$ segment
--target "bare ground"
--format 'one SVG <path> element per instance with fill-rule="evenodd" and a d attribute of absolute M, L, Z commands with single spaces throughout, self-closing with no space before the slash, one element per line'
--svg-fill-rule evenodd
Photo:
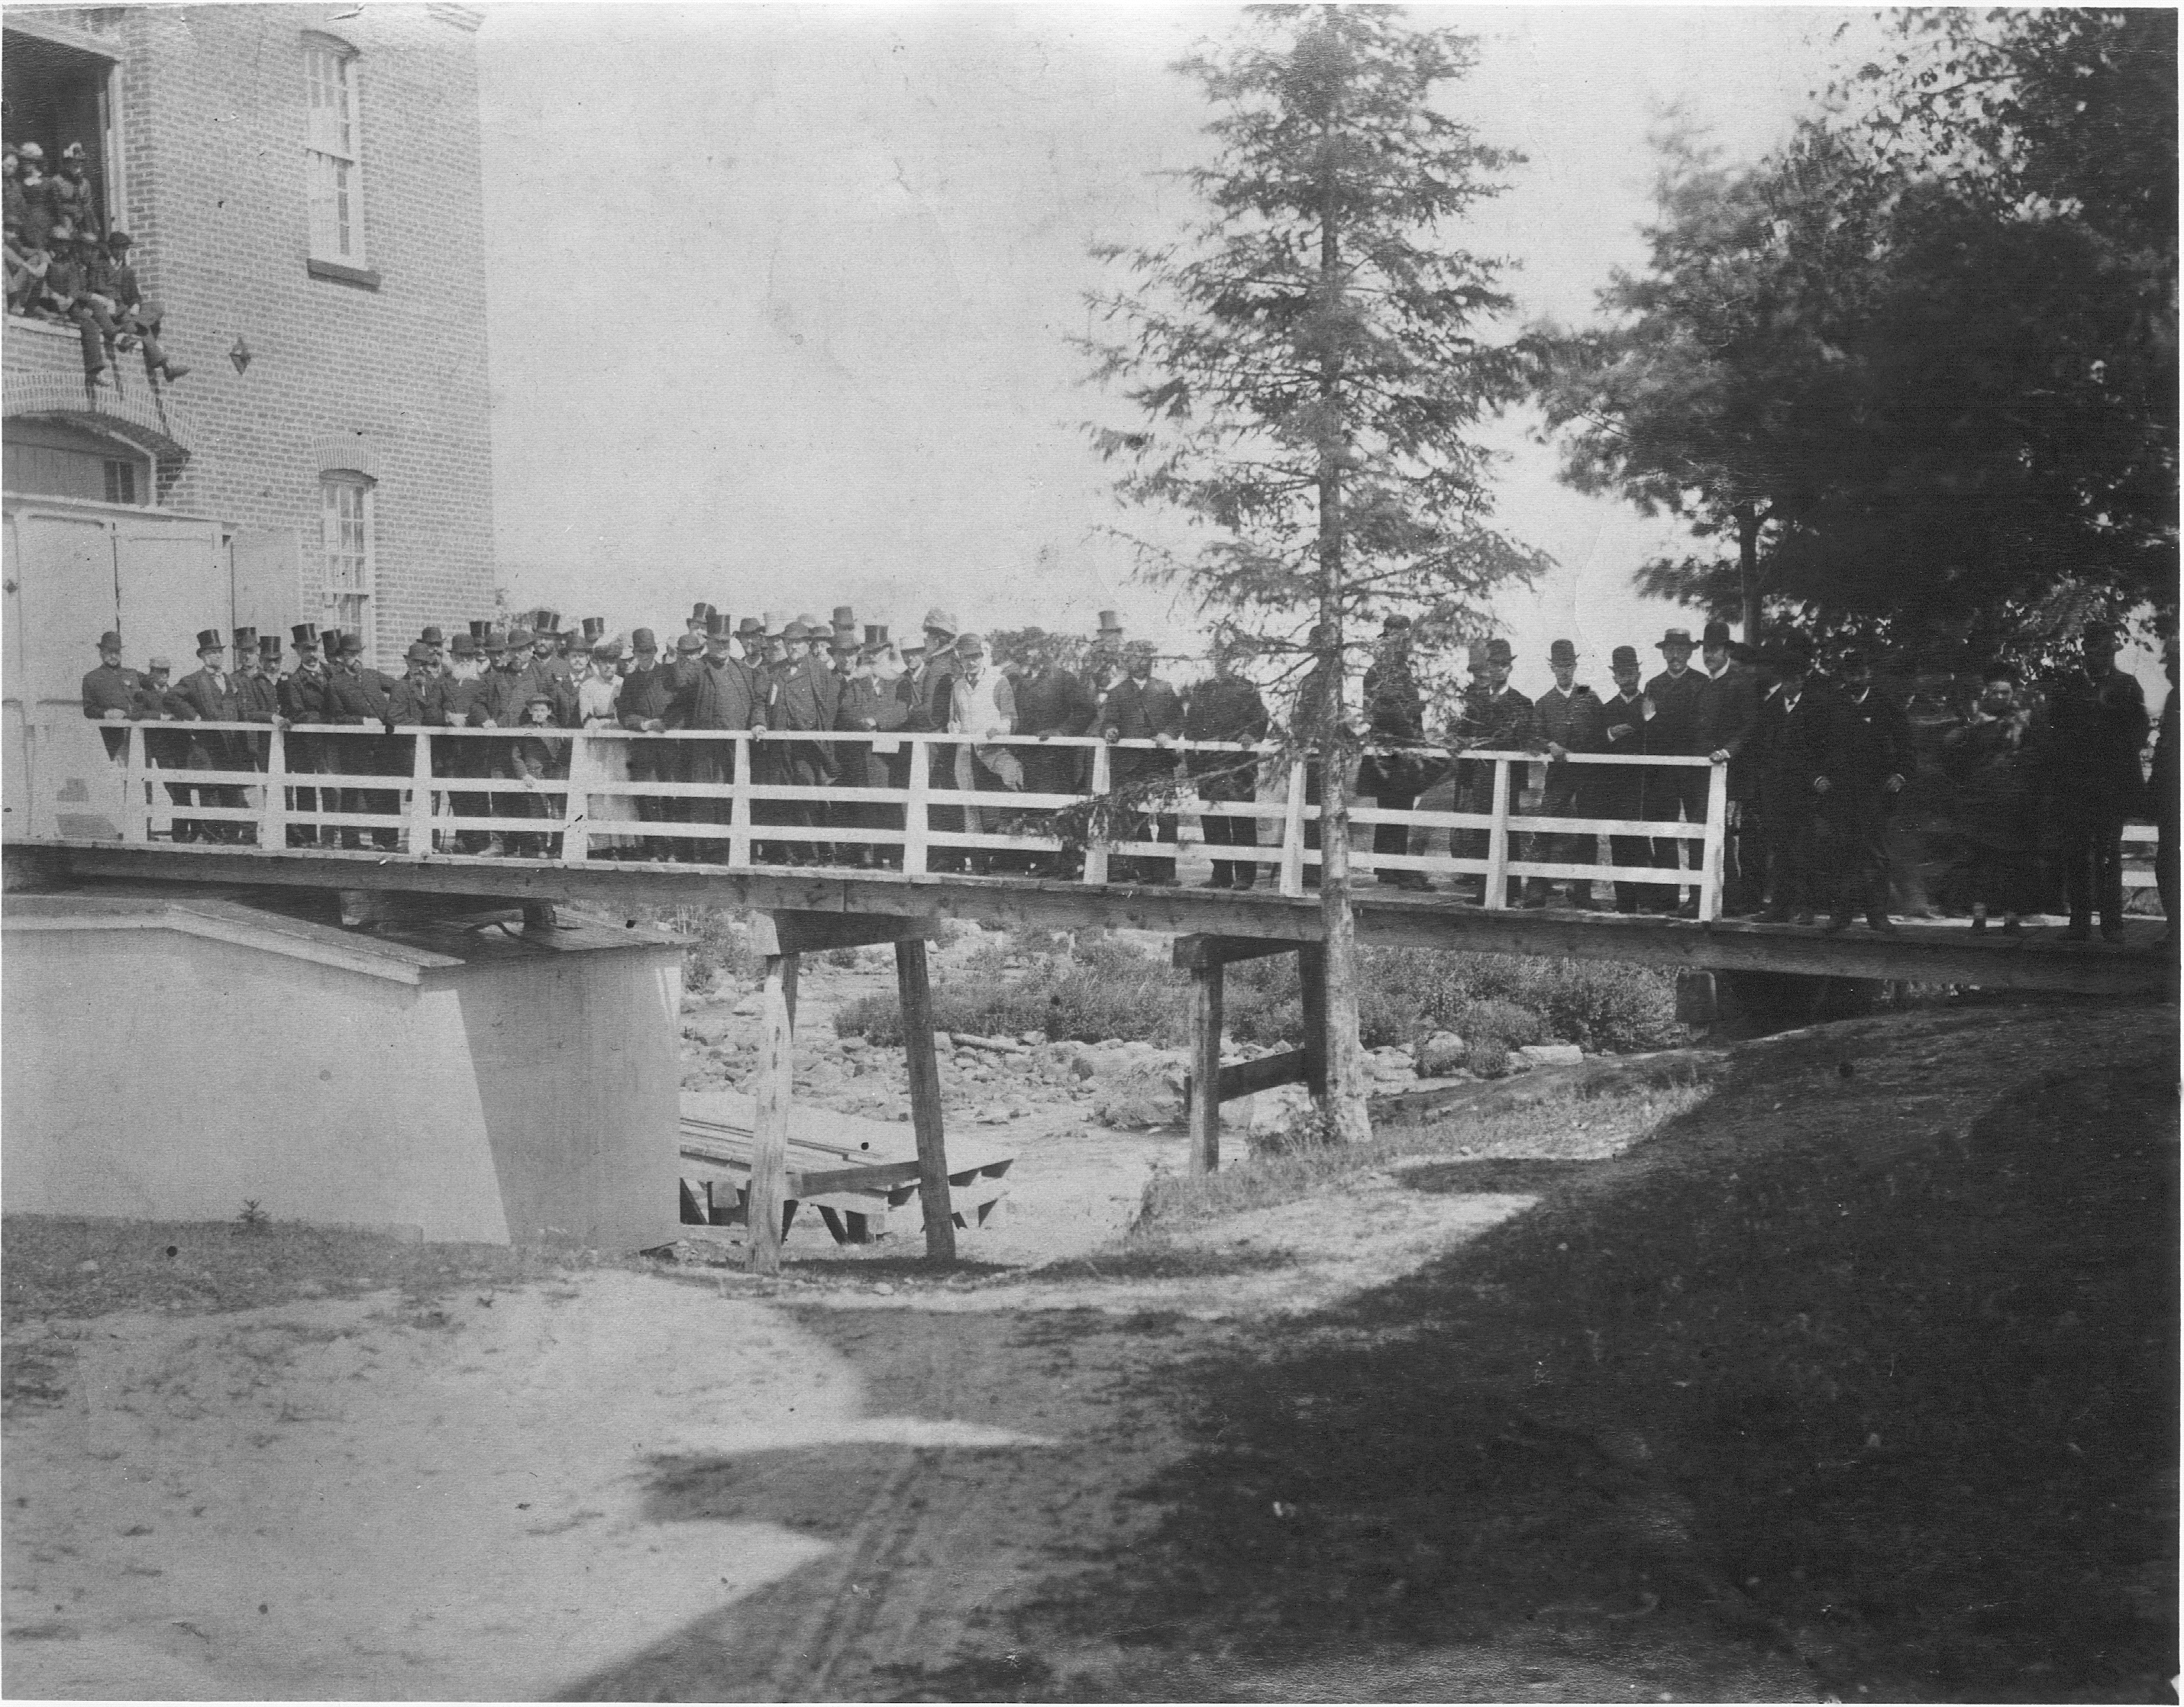
<path fill-rule="evenodd" d="M 1489 1154 L 1435 1132 L 1324 1193 L 1125 1240 L 1111 1220 L 1179 1140 L 1081 1133 L 1081 1111 L 1056 1106 L 1022 1152 L 1013 1220 L 965 1241 L 972 1267 L 944 1277 L 900 1254 L 805 1244 L 783 1283 L 269 1231 L 9 1225 L 5 1649 L 11 1695 L 763 1699 L 2167 1699 L 2175 1658 L 2176 1010 L 2059 1007 L 1941 1012 L 1827 1027 L 1731 1051 L 1706 1091 L 1635 1119 L 1611 1098 L 1571 1110 L 1587 1133 Z M 1071 1217 L 1095 1178 L 1110 1208 Z"/>

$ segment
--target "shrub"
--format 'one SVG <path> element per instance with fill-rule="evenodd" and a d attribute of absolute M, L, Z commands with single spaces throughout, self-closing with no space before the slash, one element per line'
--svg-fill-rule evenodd
<path fill-rule="evenodd" d="M 1496 997 L 1468 1003 L 1457 1015 L 1451 1029 L 1474 1045 L 1491 1045 L 1505 1050 L 1543 1042 L 1548 1029 L 1540 1015 L 1529 1009 Z"/>
<path fill-rule="evenodd" d="M 699 993 L 713 988 L 721 980 L 752 981 L 762 971 L 759 958 L 750 948 L 748 924 L 741 915 L 724 909 L 682 906 L 650 909 L 644 916 L 652 923 L 678 932 L 691 939 L 685 947 L 683 980 L 686 989 Z"/>
<path fill-rule="evenodd" d="M 1472 1074 L 1482 1079 L 1491 1079 L 1505 1076 L 1510 1071 L 1510 1059 L 1507 1050 L 1498 1043 L 1490 1039 L 1471 1043 L 1467 1049 L 1466 1067 Z"/>
<path fill-rule="evenodd" d="M 1050 1039 L 1099 1042 L 1113 1037 L 1178 1047 L 1188 1039 L 1187 980 L 1171 968 L 1125 943 L 1105 940 L 1074 954 L 1047 956 L 1035 967 L 1011 977 L 974 967 L 936 981 L 933 991 L 934 1020 L 939 1029 L 985 1035 L 1044 1031 Z M 894 994 L 883 992 L 836 1009 L 833 1021 L 839 1035 L 862 1035 L 875 1043 L 889 1044 L 901 1040 L 900 1011 Z"/>

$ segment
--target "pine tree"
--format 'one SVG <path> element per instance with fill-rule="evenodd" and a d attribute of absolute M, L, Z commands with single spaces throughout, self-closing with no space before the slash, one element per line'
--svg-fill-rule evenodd
<path fill-rule="evenodd" d="M 1110 334 L 1085 340 L 1099 378 L 1135 405 L 1132 425 L 1092 429 L 1101 453 L 1125 465 L 1116 488 L 1125 503 L 1178 509 L 1204 538 L 1190 553 L 1137 539 L 1141 572 L 1184 588 L 1206 612 L 1305 679 L 1288 741 L 1317 747 L 1322 768 L 1322 893 L 1330 1033 L 1326 1125 L 1345 1142 L 1368 1137 L 1357 1021 L 1345 781 L 1360 743 L 1345 702 L 1346 662 L 1362 626 L 1398 607 L 1413 615 L 1424 645 L 1485 631 L 1485 601 L 1502 581 L 1529 579 L 1544 562 L 1490 528 L 1489 451 L 1468 436 L 1488 411 L 1524 394 L 1524 359 L 1482 335 L 1511 303 L 1496 287 L 1498 264 L 1453 246 L 1454 225 L 1522 157 L 1484 144 L 1435 98 L 1474 64 L 1474 42 L 1449 31 L 1409 29 L 1392 8 L 1330 5 L 1257 10 L 1236 41 L 1179 63 L 1216 108 L 1213 162 L 1183 174 L 1206 209 L 1202 221 L 1173 246 L 1095 251 L 1128 273 L 1125 287 L 1089 298 Z"/>

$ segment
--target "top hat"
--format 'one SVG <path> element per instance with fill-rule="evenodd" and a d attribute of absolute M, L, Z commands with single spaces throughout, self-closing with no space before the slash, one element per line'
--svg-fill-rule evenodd
<path fill-rule="evenodd" d="M 258 637 L 255 626 L 242 626 L 232 631 L 232 644 L 238 652 L 252 649 L 256 647 Z"/>
<path fill-rule="evenodd" d="M 886 647 L 889 643 L 889 631 L 886 624 L 864 624 L 864 646 L 867 648 L 878 648 Z"/>
<path fill-rule="evenodd" d="M 687 622 L 693 624 L 702 624 L 709 621 L 715 613 L 713 605 L 704 602 L 697 602 L 693 607 Z"/>
<path fill-rule="evenodd" d="M 542 608 L 537 614 L 535 626 L 536 635 L 551 637 L 559 635 L 560 613 Z"/>
<path fill-rule="evenodd" d="M 1574 643 L 1567 639 L 1557 639 L 1551 643 L 1549 656 L 1551 664 L 1575 664 L 1577 654 Z"/>
<path fill-rule="evenodd" d="M 507 636 L 507 643 L 510 649 L 528 648 L 534 643 L 535 636 L 531 629 L 519 626 L 510 630 Z"/>
<path fill-rule="evenodd" d="M 1612 669 L 1635 668 L 1638 666 L 1638 658 L 1635 648 L 1626 645 L 1616 647 L 1613 649 L 1610 661 Z"/>
<path fill-rule="evenodd" d="M 953 614 L 936 606 L 927 612 L 922 624 L 922 629 L 928 631 L 940 631 L 952 637 L 957 633 L 957 623 Z"/>
<path fill-rule="evenodd" d="M 1123 631 L 1117 613 L 1112 610 L 1103 610 L 1099 613 L 1099 628 L 1102 634 L 1119 634 Z"/>
<path fill-rule="evenodd" d="M 226 645 L 222 639 L 221 631 L 214 628 L 198 631 L 196 638 L 196 649 L 200 653 L 209 651 L 226 651 Z"/>
<path fill-rule="evenodd" d="M 705 648 L 705 642 L 694 633 L 687 630 L 677 638 L 675 648 L 678 654 L 693 654 L 703 652 Z"/>
<path fill-rule="evenodd" d="M 1665 631 L 1663 640 L 1656 644 L 1656 649 L 1665 650 L 1671 646 L 1680 645 L 1687 649 L 1692 648 L 1693 642 L 1688 630 L 1679 627 L 1671 627 Z"/>
<path fill-rule="evenodd" d="M 747 642 L 754 642 L 763 637 L 766 626 L 760 618 L 747 614 L 738 625 L 736 633 L 738 638 Z"/>
<path fill-rule="evenodd" d="M 853 606 L 846 605 L 833 607 L 832 616 L 832 626 L 837 630 L 855 630 L 856 624 Z"/>
<path fill-rule="evenodd" d="M 1708 621 L 1702 631 L 1702 644 L 1708 648 L 1726 648 L 1732 643 L 1728 624 L 1718 620 Z"/>
<path fill-rule="evenodd" d="M 582 637 L 586 644 L 595 644 L 604 637 L 605 631 L 604 619 L 594 617 L 588 617 L 581 620 Z"/>
<path fill-rule="evenodd" d="M 727 613 L 716 610 L 709 614 L 706 626 L 706 638 L 710 641 L 716 641 L 725 643 L 733 635 L 732 618 Z"/>
<path fill-rule="evenodd" d="M 786 620 L 778 611 L 765 610 L 761 616 L 761 634 L 767 638 L 778 637 L 783 635 Z"/>
<path fill-rule="evenodd" d="M 269 634 L 259 637 L 258 648 L 262 659 L 277 661 L 281 650 L 281 644 L 276 634 Z"/>
<path fill-rule="evenodd" d="M 444 648 L 445 637 L 442 628 L 437 625 L 428 625 L 423 628 L 419 637 L 420 643 L 431 648 Z"/>
<path fill-rule="evenodd" d="M 632 652 L 656 652 L 658 648 L 655 631 L 646 627 L 638 627 L 632 631 L 631 646 Z"/>
<path fill-rule="evenodd" d="M 121 638 L 118 631 L 108 631 L 100 636 L 97 643 L 97 649 L 102 652 L 110 650 L 120 650 L 122 647 Z"/>
<path fill-rule="evenodd" d="M 458 659 L 474 658 L 479 655 L 481 650 L 477 636 L 471 632 L 460 632 L 452 639 L 451 655 Z"/>
<path fill-rule="evenodd" d="M 342 637 L 341 630 L 330 628 L 324 631 L 320 636 L 320 648 L 329 658 L 338 654 Z"/>
<path fill-rule="evenodd" d="M 469 620 L 468 624 L 468 632 L 473 639 L 482 639 L 492 625 L 486 620 Z"/>

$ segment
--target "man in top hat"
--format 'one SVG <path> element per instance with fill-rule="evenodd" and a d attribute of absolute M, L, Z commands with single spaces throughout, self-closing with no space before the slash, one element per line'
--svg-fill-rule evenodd
<path fill-rule="evenodd" d="M 1834 718 L 1830 691 L 1813 677 L 1811 647 L 1802 636 L 1791 633 L 1763 656 L 1779 686 L 1762 703 L 1756 735 L 1762 833 L 1768 853 L 1769 905 L 1763 918 L 1766 922 L 1809 925 L 1825 876 L 1820 847 L 1822 803 L 1831 785 L 1828 774 Z"/>
<path fill-rule="evenodd" d="M 566 727 L 573 716 L 575 670 L 564 647 L 559 627 L 560 614 L 548 609 L 538 613 L 539 627 L 534 631 L 532 664 L 534 682 L 546 685 L 556 707 L 556 723 Z"/>
<path fill-rule="evenodd" d="M 291 629 L 296 665 L 278 683 L 277 699 L 281 717 L 289 725 L 322 725 L 330 720 L 329 702 L 330 678 L 318 625 L 301 622 Z M 287 736 L 283 753 L 291 776 L 330 770 L 324 737 L 300 731 Z M 309 817 L 321 810 L 320 792 L 315 787 L 292 788 L 287 803 L 291 813 Z M 321 845 L 321 830 L 315 824 L 290 822 L 287 839 L 289 848 L 308 848 Z M 334 809 L 332 791 L 327 791 L 324 809 Z M 325 845 L 333 845 L 330 831 Z"/>
<path fill-rule="evenodd" d="M 774 672 L 766 726 L 774 731 L 788 732 L 832 731 L 838 710 L 838 684 L 824 654 L 828 632 L 801 615 L 786 626 L 787 656 Z M 778 781 L 792 786 L 815 788 L 833 786 L 838 777 L 838 766 L 831 743 L 770 742 Z M 826 822 L 824 807 L 817 801 L 795 800 L 777 803 L 777 822 L 816 829 Z M 811 842 L 795 842 L 782 847 L 786 864 L 832 863 L 832 847 Z"/>
<path fill-rule="evenodd" d="M 2114 626 L 2097 620 L 2083 626 L 2079 664 L 2052 685 L 2045 716 L 2035 728 L 2045 818 L 2051 842 L 2058 848 L 2070 917 L 2067 935 L 2074 941 L 2090 937 L 2092 913 L 2098 910 L 2103 939 L 2118 942 L 2125 937 L 2120 837 L 2124 822 L 2143 808 L 2144 781 L 2139 759 L 2148 731 L 2143 692 L 2136 678 L 2114 667 L 2120 641 Z"/>
<path fill-rule="evenodd" d="M 218 629 L 206 629 L 196 636 L 199 668 L 175 684 L 167 702 L 184 720 L 230 723 L 242 720 L 233 678 L 226 668 L 227 648 Z M 218 729 L 192 731 L 187 764 L 188 770 L 230 771 L 254 768 L 245 736 Z M 229 842 L 241 842 L 245 826 L 229 820 L 176 820 L 175 839 Z M 238 808 L 245 803 L 242 788 L 231 784 L 196 785 L 197 807 Z"/>
<path fill-rule="evenodd" d="M 142 680 L 137 672 L 122 667 L 122 642 L 118 631 L 109 631 L 100 636 L 96 646 L 100 663 L 81 678 L 81 698 L 84 716 L 95 720 L 116 725 L 129 719 Z M 102 731 L 109 758 L 119 761 L 125 757 L 127 736 L 124 731 L 111 729 Z"/>
<path fill-rule="evenodd" d="M 1575 681 L 1577 653 L 1572 641 L 1560 638 L 1552 642 L 1548 659 L 1553 684 L 1533 703 L 1531 745 L 1548 759 L 1539 811 L 1542 816 L 1568 818 L 1583 816 L 1589 780 L 1585 767 L 1567 762 L 1571 754 L 1598 753 L 1605 745 L 1602 703 L 1590 687 Z M 1582 833 L 1548 832 L 1528 837 L 1527 856 L 1542 863 L 1592 864 L 1595 838 Z M 1548 905 L 1555 880 L 1533 876 L 1524 881 L 1523 904 L 1530 909 Z M 1592 907 L 1590 879 L 1568 883 L 1572 904 L 1581 909 Z"/>
<path fill-rule="evenodd" d="M 1451 743 L 1457 750 L 1519 751 L 1531 745 L 1534 708 L 1530 699 L 1510 685 L 1514 651 L 1507 639 L 1495 638 L 1472 650 L 1470 682 L 1462 698 Z M 1484 760 L 1462 760 L 1457 766 L 1458 795 L 1469 797 L 1469 811 L 1491 812 L 1496 787 L 1496 765 Z M 1489 831 L 1456 831 L 1451 837 L 1452 849 L 1460 848 L 1457 857 L 1481 859 L 1487 858 L 1490 838 Z M 1521 880 L 1509 878 L 1506 901 L 1513 906 L 1521 900 Z M 1512 773 L 1509 808 L 1514 814 L 1519 777 Z M 1458 888 L 1469 892 L 1472 879 L 1459 879 Z M 1484 902 L 1485 881 L 1480 877 L 1477 892 Z M 1422 880 L 1416 887 L 1429 887 Z"/>
<path fill-rule="evenodd" d="M 726 786 L 738 776 L 736 742 L 725 737 L 767 726 L 764 684 L 752 667 L 730 655 L 733 620 L 725 611 L 712 611 L 702 653 L 689 674 L 686 714 L 681 726 L 692 730 L 712 731 L 725 738 L 680 742 L 682 781 Z M 684 822 L 722 826 L 730 821 L 733 803 L 725 799 L 691 798 L 685 803 Z M 724 864 L 729 854 L 725 837 L 692 837 L 689 850 L 696 860 Z M 772 754 L 754 755 L 754 777 L 764 778 Z"/>
<path fill-rule="evenodd" d="M 689 615 L 686 620 L 684 632 L 696 637 L 702 642 L 699 650 L 703 649 L 702 644 L 710 630 L 716 615 L 715 609 L 710 603 L 701 601 L 694 603 Z"/>
<path fill-rule="evenodd" d="M 410 743 L 389 737 L 396 680 L 365 664 L 364 640 L 350 632 L 341 638 L 339 660 L 332 674 L 327 697 L 331 722 L 345 725 L 378 726 L 373 735 L 330 737 L 338 771 L 349 776 L 399 776 L 410 773 Z M 400 811 L 398 790 L 348 788 L 339 790 L 342 812 L 393 816 Z M 370 827 L 372 846 L 390 852 L 398 845 L 398 828 L 387 825 Z M 352 849 L 362 848 L 363 832 L 357 826 L 342 827 L 343 847 Z"/>
<path fill-rule="evenodd" d="M 1418 750 L 1424 742 L 1424 702 L 1413 673 L 1411 653 L 1412 621 L 1408 616 L 1396 613 L 1386 617 L 1373 661 L 1366 670 L 1362 691 L 1370 748 L 1398 749 L 1368 752 L 1359 766 L 1357 790 L 1384 810 L 1410 810 L 1430 779 Z M 1373 826 L 1373 851 L 1376 857 L 1406 855 L 1410 831 L 1406 825 L 1384 823 Z M 1374 874 L 1380 883 L 1421 890 L 1430 887 L 1423 872 L 1384 866 Z"/>
<path fill-rule="evenodd" d="M 1241 672 L 1255 653 L 1250 640 L 1233 630 L 1217 632 L 1212 656 L 1213 676 L 1194 686 L 1186 697 L 1183 736 L 1187 742 L 1257 743 L 1265 739 L 1269 726 L 1268 714 L 1257 689 Z M 1256 802 L 1259 765 L 1252 753 L 1234 752 L 1191 752 L 1184 764 L 1201 802 L 1221 804 Z M 1258 841 L 1256 819 L 1208 813 L 1201 816 L 1204 839 L 1209 848 L 1256 849 Z M 1224 859 L 1216 855 L 1207 887 L 1247 891 L 1253 887 L 1259 872 L 1255 859 Z"/>
<path fill-rule="evenodd" d="M 1658 644 L 1665 668 L 1646 683 L 1646 693 L 1655 711 L 1648 731 L 1649 753 L 1696 756 L 1707 753 L 1702 709 L 1708 679 L 1691 666 L 1695 647 L 1687 629 L 1670 627 Z M 1659 821 L 1703 826 L 1707 814 L 1710 773 L 1694 766 L 1662 767 L 1648 776 L 1646 790 L 1646 815 Z M 1652 864 L 1663 870 L 1680 870 L 1685 863 L 1685 842 L 1680 837 L 1656 837 L 1652 848 Z M 1679 891 L 1664 890 L 1664 908 L 1695 918 L 1698 909 L 1696 891 L 1686 903 Z M 1702 846 L 1691 844 L 1690 863 L 1698 865 L 1703 859 Z"/>
<path fill-rule="evenodd" d="M 272 726 L 279 719 L 277 678 L 278 637 L 266 637 L 275 646 L 270 670 L 255 628 L 245 627 L 233 631 L 235 672 L 232 678 L 239 720 Z M 270 753 L 267 737 L 249 734 L 236 737 L 253 769 L 266 770 Z M 254 826 L 249 838 L 254 840 Z"/>
<path fill-rule="evenodd" d="M 1822 815 L 1828 824 L 1832 867 L 1830 931 L 1845 929 L 1859 911 L 1875 931 L 1893 931 L 1889 914 L 1890 862 L 1886 843 L 1889 815 L 1914 768 L 1910 733 L 1901 698 L 1875 690 L 1870 662 L 1861 648 L 1844 649 L 1838 660 L 1838 689 L 1832 697 Z"/>
<path fill-rule="evenodd" d="M 1757 672 L 1747 664 L 1736 661 L 1727 624 L 1717 620 L 1705 625 L 1700 656 L 1704 674 L 1698 744 L 1716 764 L 1727 766 L 1728 812 L 1724 855 L 1723 912 L 1731 915 L 1756 911 L 1762 904 L 1762 860 L 1748 822 L 1757 811 L 1758 776 L 1752 748 L 1758 726 L 1761 691 Z"/>
<path fill-rule="evenodd" d="M 1154 676 L 1155 653 L 1150 642 L 1137 641 L 1125 645 L 1123 662 L 1126 675 L 1110 692 L 1102 708 L 1100 732 L 1105 741 L 1153 741 L 1162 744 L 1180 736 L 1184 724 L 1183 703 L 1170 682 Z M 1162 749 L 1128 748 L 1113 753 L 1110 772 L 1115 788 L 1132 790 L 1134 799 L 1148 802 L 1173 786 L 1176 771 L 1176 756 Z M 1134 809 L 1129 817 L 1127 840 L 1174 844 L 1179 826 L 1178 816 L 1173 810 L 1152 814 Z M 1123 866 L 1135 881 L 1172 885 L 1176 880 L 1175 862 L 1170 856 L 1127 857 Z"/>
<path fill-rule="evenodd" d="M 492 720 L 496 694 L 481 637 L 486 625 L 472 624 L 475 632 L 456 633 L 448 654 L 446 675 L 437 685 L 443 724 L 452 729 L 482 729 Z M 454 778 L 482 779 L 490 776 L 495 742 L 481 737 L 451 736 L 434 742 L 434 774 Z M 484 819 L 491 816 L 491 795 L 482 792 L 453 792 L 447 798 L 450 813 L 454 818 Z M 470 855 L 486 849 L 491 832 L 481 827 L 453 831 L 454 851 Z"/>
<path fill-rule="evenodd" d="M 680 780 L 672 742 L 648 738 L 666 733 L 676 699 L 673 664 L 663 662 L 654 630 L 640 626 L 631 632 L 632 665 L 621 680 L 616 710 L 621 727 L 636 737 L 625 744 L 627 768 L 638 820 L 649 823 L 675 821 L 674 802 L 643 791 L 649 785 Z M 644 837 L 638 845 L 641 856 L 662 862 L 672 857 L 674 846 L 666 837 Z"/>

